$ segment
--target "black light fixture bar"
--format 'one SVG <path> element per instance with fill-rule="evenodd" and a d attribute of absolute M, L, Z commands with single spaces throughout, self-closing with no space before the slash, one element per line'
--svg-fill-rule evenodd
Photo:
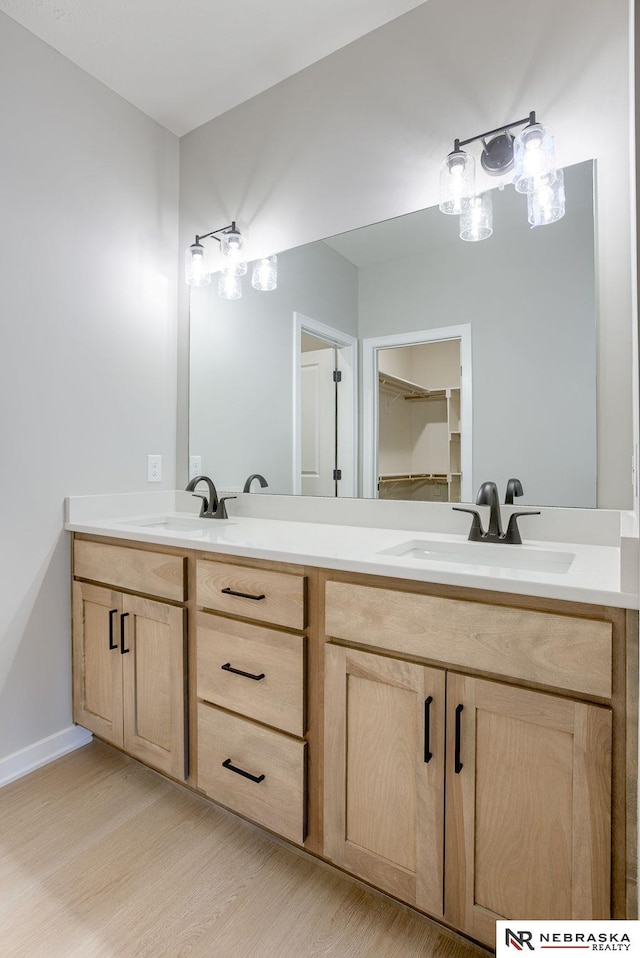
<path fill-rule="evenodd" d="M 230 225 L 214 230 L 208 233 L 196 236 L 194 245 L 199 245 L 201 240 L 206 238 L 213 237 L 219 242 L 221 242 L 220 237 L 216 234 L 228 231 L 237 232 L 236 223 L 237 222 L 233 221 Z"/>
<path fill-rule="evenodd" d="M 535 111 L 531 111 L 528 117 L 504 125 L 497 128 L 475 136 L 464 140 L 454 139 L 454 152 L 459 152 L 462 147 L 478 140 L 484 140 L 485 138 L 494 136 L 519 126 L 532 125 L 536 124 L 536 116 Z"/>

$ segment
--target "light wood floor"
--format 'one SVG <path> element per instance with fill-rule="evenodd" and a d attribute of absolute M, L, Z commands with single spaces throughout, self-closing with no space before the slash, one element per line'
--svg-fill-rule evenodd
<path fill-rule="evenodd" d="M 257 831 L 102 744 L 95 742 L 0 790 L 0 958 L 210 958 L 477 958 L 488 953 L 442 931 L 422 917 L 280 846 Z"/>

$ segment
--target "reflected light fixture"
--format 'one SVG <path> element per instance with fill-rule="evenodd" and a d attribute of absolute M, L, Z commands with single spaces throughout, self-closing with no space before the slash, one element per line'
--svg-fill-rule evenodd
<path fill-rule="evenodd" d="M 196 236 L 195 242 L 186 250 L 185 278 L 188 285 L 203 287 L 211 284 L 211 273 L 207 265 L 202 240 L 212 237 L 219 242 L 222 262 L 222 266 L 217 285 L 218 295 L 224 299 L 232 300 L 242 298 L 242 286 L 241 277 L 247 273 L 247 264 L 244 252 L 245 241 L 234 220 L 230 225 Z M 252 286 L 261 291 L 269 291 L 277 288 L 277 256 L 259 260 L 253 265 Z"/>
<path fill-rule="evenodd" d="M 272 256 L 258 260 L 253 264 L 252 277 L 251 281 L 252 285 L 256 290 L 265 291 L 271 291 L 277 288 L 277 255 Z"/>
<path fill-rule="evenodd" d="M 488 238 L 493 232 L 491 196 L 488 192 L 477 194 L 475 184 L 475 160 L 462 147 L 482 140 L 481 166 L 488 175 L 502 176 L 514 169 L 513 181 L 516 191 L 527 194 L 528 206 L 528 220 L 532 227 L 554 223 L 565 214 L 563 171 L 556 167 L 554 136 L 550 129 L 537 122 L 534 110 L 527 117 L 465 140 L 455 139 L 453 151 L 443 161 L 440 172 L 440 210 L 447 214 L 460 216 L 460 237 L 467 241 L 478 241 Z M 516 136 L 511 132 L 519 127 L 524 127 Z"/>
<path fill-rule="evenodd" d="M 564 174 L 562 169 L 554 170 L 554 180 L 542 184 L 527 194 L 528 206 L 528 220 L 532 227 L 547 225 L 561 219 L 565 212 Z"/>

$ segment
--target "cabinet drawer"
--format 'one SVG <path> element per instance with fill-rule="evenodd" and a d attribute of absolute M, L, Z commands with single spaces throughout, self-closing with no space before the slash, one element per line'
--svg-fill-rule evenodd
<path fill-rule="evenodd" d="M 198 787 L 216 801 L 294 842 L 302 844 L 305 838 L 306 802 L 306 743 L 202 703 L 198 704 Z"/>
<path fill-rule="evenodd" d="M 305 729 L 304 685 L 305 667 L 305 638 L 200 612 L 197 618 L 197 693 L 198 697 L 295 735 L 303 736 Z"/>
<path fill-rule="evenodd" d="M 330 636 L 363 645 L 387 649 L 468 669 L 476 669 L 605 698 L 611 697 L 612 667 L 612 626 L 610 622 L 518 609 L 329 581 L 326 586 L 326 634 Z"/>
<path fill-rule="evenodd" d="M 185 586 L 185 561 L 183 557 L 75 539 L 74 544 L 74 576 L 81 578 L 101 582 L 130 591 L 143 593 L 177 601 L 184 601 L 186 597 Z"/>
<path fill-rule="evenodd" d="M 227 563 L 198 560 L 197 565 L 197 599 L 198 605 L 232 614 L 299 630 L 304 630 L 306 623 L 306 581 L 305 576 L 240 566 Z"/>

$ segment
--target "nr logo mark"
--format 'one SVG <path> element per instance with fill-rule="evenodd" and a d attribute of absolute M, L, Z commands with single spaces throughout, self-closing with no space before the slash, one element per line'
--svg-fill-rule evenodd
<path fill-rule="evenodd" d="M 535 950 L 531 940 L 533 936 L 532 932 L 524 930 L 514 931 L 506 927 L 505 932 L 506 946 L 512 947 L 519 951 L 523 950 L 525 946 L 531 951 Z"/>

